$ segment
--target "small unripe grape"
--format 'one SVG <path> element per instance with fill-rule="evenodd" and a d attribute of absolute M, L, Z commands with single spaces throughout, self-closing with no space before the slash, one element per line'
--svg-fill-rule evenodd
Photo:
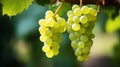
<path fill-rule="evenodd" d="M 52 46 L 53 49 L 59 49 L 60 47 L 59 43 L 55 41 L 53 41 Z"/>
<path fill-rule="evenodd" d="M 83 53 L 85 54 L 89 54 L 90 50 L 88 47 L 84 47 L 86 48 L 83 48 Z"/>

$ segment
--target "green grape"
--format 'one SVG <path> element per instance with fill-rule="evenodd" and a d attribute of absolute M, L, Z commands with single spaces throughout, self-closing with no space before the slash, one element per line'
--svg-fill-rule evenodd
<path fill-rule="evenodd" d="M 44 26 L 45 26 L 46 21 L 44 20 L 46 19 L 40 19 L 39 21 L 39 25 Z"/>
<path fill-rule="evenodd" d="M 72 8 L 72 10 L 75 10 L 77 8 L 81 8 L 77 5 L 73 5 Z"/>
<path fill-rule="evenodd" d="M 85 54 L 89 54 L 90 50 L 89 47 L 85 47 L 84 49 L 83 47 L 83 53 Z"/>
<path fill-rule="evenodd" d="M 80 61 L 84 61 L 84 57 L 82 56 L 77 56 L 77 60 Z"/>
<path fill-rule="evenodd" d="M 48 10 L 45 15 L 55 16 L 54 15 L 54 13 L 50 10 Z"/>
<path fill-rule="evenodd" d="M 83 53 L 82 50 L 83 49 L 77 48 L 75 51 L 75 55 L 78 56 L 79 56 Z"/>
<path fill-rule="evenodd" d="M 89 12 L 89 8 L 87 6 L 83 6 L 81 9 L 81 12 L 84 14 L 88 14 Z"/>
<path fill-rule="evenodd" d="M 92 39 L 96 37 L 94 36 L 96 35 L 92 34 L 90 36 Z"/>
<path fill-rule="evenodd" d="M 58 22 L 55 22 L 53 27 L 55 28 L 59 28 L 60 26 Z"/>
<path fill-rule="evenodd" d="M 89 59 L 89 55 L 84 55 L 83 58 L 84 56 L 84 61 L 88 60 Z"/>
<path fill-rule="evenodd" d="M 58 18 L 57 21 L 59 24 L 59 25 L 64 26 L 66 25 L 66 23 L 65 19 L 61 18 Z"/>
<path fill-rule="evenodd" d="M 95 9 L 91 8 L 89 8 L 89 14 L 90 14 L 94 16 L 98 15 L 97 14 L 97 11 Z"/>
<path fill-rule="evenodd" d="M 76 37 L 80 37 L 81 35 L 81 33 L 79 32 L 74 32 Z M 80 28 L 80 30 L 81 30 L 81 29 Z"/>
<path fill-rule="evenodd" d="M 81 10 L 79 9 L 81 8 L 77 8 L 74 10 L 74 14 L 77 16 L 81 16 L 82 14 Z"/>
<path fill-rule="evenodd" d="M 75 34 L 74 33 L 70 33 L 69 35 L 69 39 L 72 41 L 76 39 Z"/>
<path fill-rule="evenodd" d="M 48 37 L 44 34 L 43 33 L 40 37 L 40 41 L 44 42 L 47 38 Z"/>
<path fill-rule="evenodd" d="M 73 22 L 77 23 L 81 22 L 80 21 L 78 16 L 74 16 L 73 18 Z"/>
<path fill-rule="evenodd" d="M 80 17 L 80 22 L 83 24 L 87 23 L 88 19 L 85 15 L 84 15 Z"/>
<path fill-rule="evenodd" d="M 71 26 L 67 26 L 67 32 L 70 33 L 74 32 Z"/>
<path fill-rule="evenodd" d="M 54 52 L 51 50 L 50 50 L 46 52 L 46 56 L 49 58 L 52 58 L 54 56 Z"/>
<path fill-rule="evenodd" d="M 88 37 L 86 35 L 82 35 L 80 38 L 81 41 L 86 42 L 88 41 Z"/>
<path fill-rule="evenodd" d="M 49 28 L 42 26 L 38 28 L 40 29 L 39 30 L 40 34 L 44 34 L 46 31 L 46 30 L 50 29 Z"/>
<path fill-rule="evenodd" d="M 85 43 L 83 42 L 78 42 L 77 46 L 78 44 L 78 48 L 84 48 L 85 47 Z"/>
<path fill-rule="evenodd" d="M 81 26 L 79 25 L 81 24 L 75 23 L 72 24 L 72 28 L 75 32 L 76 31 L 80 30 Z"/>
<path fill-rule="evenodd" d="M 70 14 L 68 17 L 70 21 L 72 21 L 74 16 L 73 14 Z"/>
<path fill-rule="evenodd" d="M 52 49 L 53 51 L 53 53 L 55 56 L 59 54 L 59 50 L 57 49 Z"/>
<path fill-rule="evenodd" d="M 78 44 L 77 40 L 73 40 L 71 43 L 72 48 L 75 49 L 77 48 L 77 42 Z"/>
<path fill-rule="evenodd" d="M 55 22 L 53 18 L 49 18 L 48 20 L 47 18 L 47 23 L 46 23 L 48 27 L 53 27 Z"/>
<path fill-rule="evenodd" d="M 45 34 L 47 37 L 51 37 L 53 34 L 52 30 L 48 29 Z"/>
<path fill-rule="evenodd" d="M 90 39 L 86 42 L 86 46 L 90 48 L 91 48 L 91 47 L 93 43 L 94 42 Z"/>
<path fill-rule="evenodd" d="M 46 45 L 45 44 L 42 48 L 43 53 L 44 52 L 48 52 L 50 50 L 50 46 Z"/>
<path fill-rule="evenodd" d="M 55 41 L 53 41 L 52 46 L 53 49 L 59 49 L 60 47 L 59 43 Z"/>
<path fill-rule="evenodd" d="M 70 16 L 70 14 L 74 14 L 72 10 L 70 10 L 67 12 L 67 16 Z"/>
<path fill-rule="evenodd" d="M 79 31 L 81 34 L 82 32 L 82 34 L 86 32 L 86 29 L 82 27 Z"/>
<path fill-rule="evenodd" d="M 45 43 L 46 44 L 52 44 L 52 39 L 50 38 L 46 38 Z"/>
<path fill-rule="evenodd" d="M 87 26 L 88 28 L 89 23 L 86 23 L 81 25 L 86 28 Z"/>

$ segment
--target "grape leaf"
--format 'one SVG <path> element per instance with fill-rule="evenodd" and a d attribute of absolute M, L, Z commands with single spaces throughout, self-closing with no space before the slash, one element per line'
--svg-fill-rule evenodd
<path fill-rule="evenodd" d="M 26 9 L 31 5 L 33 0 L 2 0 L 2 2 L 1 2 L 3 6 L 2 5 L 2 10 L 4 16 L 6 14 L 11 17 L 12 16 L 16 15 L 20 13 L 25 9 Z"/>

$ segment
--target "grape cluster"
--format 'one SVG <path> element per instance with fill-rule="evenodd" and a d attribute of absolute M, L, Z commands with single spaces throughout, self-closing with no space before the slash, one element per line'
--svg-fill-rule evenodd
<path fill-rule="evenodd" d="M 95 24 L 97 13 L 98 12 L 94 9 L 90 7 L 86 6 L 85 5 L 80 8 L 79 6 L 75 4 L 75 5 L 72 6 L 72 10 L 69 10 L 67 13 L 68 18 L 66 28 L 67 26 L 67 31 L 69 34 L 69 38 L 71 41 L 71 45 L 74 51 L 75 55 L 76 57 L 77 55 L 77 60 L 80 61 L 84 61 L 88 59 L 89 57 L 90 49 L 93 43 L 92 38 L 94 38 L 93 29 Z"/>
<path fill-rule="evenodd" d="M 52 58 L 54 55 L 58 55 L 59 53 L 60 43 L 62 39 L 62 33 L 66 31 L 66 22 L 64 18 L 59 17 L 59 15 L 53 13 L 52 11 L 48 10 L 45 15 L 45 19 L 40 19 L 39 22 L 40 28 L 39 26 L 39 31 L 41 35 L 40 37 L 40 41 L 44 42 L 44 46 L 42 47 L 42 51 L 46 53 L 46 55 L 48 58 Z"/>

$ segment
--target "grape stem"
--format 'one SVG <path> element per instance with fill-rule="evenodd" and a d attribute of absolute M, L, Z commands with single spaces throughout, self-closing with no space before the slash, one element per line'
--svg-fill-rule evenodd
<path fill-rule="evenodd" d="M 100 4 L 98 4 L 97 14 L 98 13 L 100 12 Z"/>
<path fill-rule="evenodd" d="M 60 4 L 55 12 L 54 16 L 57 14 L 63 5 L 64 4 L 64 0 L 60 2 L 62 3 Z"/>
<path fill-rule="evenodd" d="M 82 6 L 82 0 L 80 0 L 80 9 Z"/>

